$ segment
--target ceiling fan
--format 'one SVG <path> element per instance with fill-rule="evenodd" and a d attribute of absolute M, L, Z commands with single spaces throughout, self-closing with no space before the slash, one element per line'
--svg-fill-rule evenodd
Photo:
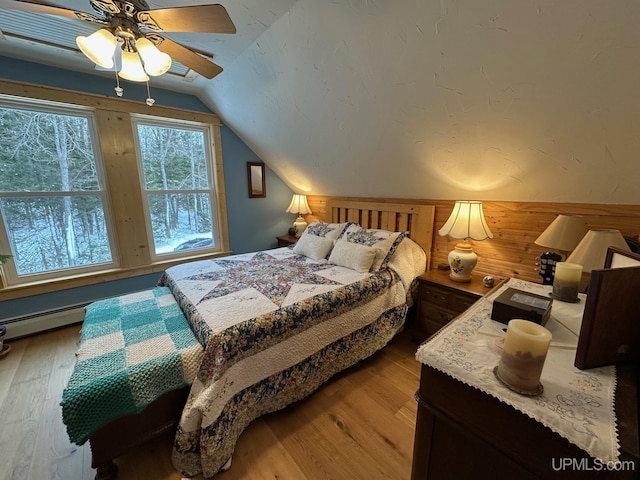
<path fill-rule="evenodd" d="M 0 8 L 19 10 L 34 13 L 53 15 L 92 22 L 101 25 L 100 29 L 87 37 L 79 37 L 75 40 L 83 53 L 98 65 L 104 68 L 113 68 L 116 60 L 119 76 L 134 81 L 148 81 L 147 74 L 154 76 L 163 74 L 168 70 L 173 59 L 201 75 L 210 79 L 222 72 L 222 68 L 193 50 L 169 39 L 161 33 L 166 32 L 205 33 L 236 33 L 236 29 L 225 8 L 220 4 L 188 6 L 171 8 L 151 9 L 145 0 L 89 0 L 91 7 L 96 11 L 97 15 L 65 8 L 39 0 L 0 0 Z"/>

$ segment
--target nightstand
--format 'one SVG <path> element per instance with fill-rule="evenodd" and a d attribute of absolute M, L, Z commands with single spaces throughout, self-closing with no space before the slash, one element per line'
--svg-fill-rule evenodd
<path fill-rule="evenodd" d="M 417 316 L 414 329 L 414 334 L 419 341 L 423 341 L 441 328 L 472 305 L 479 299 L 491 290 L 483 285 L 481 276 L 473 276 L 471 282 L 462 283 L 454 281 L 449 278 L 449 271 L 431 270 L 418 277 L 419 282 Z"/>
<path fill-rule="evenodd" d="M 277 246 L 280 247 L 284 247 L 295 244 L 298 240 L 300 238 L 293 236 L 295 235 L 281 235 L 283 236 L 278 236 L 276 237 L 277 241 Z"/>

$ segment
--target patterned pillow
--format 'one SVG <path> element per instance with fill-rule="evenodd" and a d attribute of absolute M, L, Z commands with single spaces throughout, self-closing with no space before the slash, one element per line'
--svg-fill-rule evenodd
<path fill-rule="evenodd" d="M 377 249 L 377 254 L 370 271 L 375 272 L 386 267 L 391 257 L 395 251 L 399 243 L 407 236 L 408 232 L 392 232 L 380 229 L 366 229 L 358 225 L 353 224 L 347 227 L 344 231 L 342 238 L 350 242 L 368 246 Z"/>
<path fill-rule="evenodd" d="M 339 223 L 312 222 L 307 227 L 302 234 L 293 249 L 294 253 L 302 254 L 315 260 L 325 259 L 328 258 L 334 243 L 344 231 L 346 227 L 352 224 L 351 222 Z"/>
<path fill-rule="evenodd" d="M 337 240 L 341 235 L 347 226 L 352 225 L 352 222 L 338 223 L 311 222 L 313 223 L 309 224 L 301 236 L 308 235 L 312 235 L 327 238 L 331 240 Z"/>

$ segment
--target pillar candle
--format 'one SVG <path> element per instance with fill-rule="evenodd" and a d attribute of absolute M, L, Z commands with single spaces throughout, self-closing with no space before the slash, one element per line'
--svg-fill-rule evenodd
<path fill-rule="evenodd" d="M 582 266 L 578 264 L 563 262 L 558 262 L 555 266 L 555 273 L 552 292 L 553 297 L 561 301 L 576 302 L 578 299 L 579 286 L 582 274 Z"/>
<path fill-rule="evenodd" d="M 496 370 L 496 376 L 511 389 L 517 392 L 527 394 L 536 394 L 541 392 L 540 378 L 551 340 L 551 332 L 541 325 L 530 321 L 519 319 L 509 320 L 502 354 Z"/>

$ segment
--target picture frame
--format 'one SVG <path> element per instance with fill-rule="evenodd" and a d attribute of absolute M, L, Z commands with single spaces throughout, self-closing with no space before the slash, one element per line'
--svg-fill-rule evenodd
<path fill-rule="evenodd" d="M 605 268 L 592 271 L 579 335 L 574 364 L 579 370 L 636 361 L 640 358 L 640 323 L 636 321 L 637 315 L 637 293 L 640 288 L 640 254 L 630 252 L 609 246 L 605 259 Z"/>
<path fill-rule="evenodd" d="M 640 266 L 640 254 L 623 250 L 615 247 L 608 247 L 605 259 L 605 268 L 622 268 L 627 267 Z"/>
<path fill-rule="evenodd" d="M 249 198 L 266 198 L 266 187 L 265 164 L 256 162 L 247 162 L 248 188 Z"/>

